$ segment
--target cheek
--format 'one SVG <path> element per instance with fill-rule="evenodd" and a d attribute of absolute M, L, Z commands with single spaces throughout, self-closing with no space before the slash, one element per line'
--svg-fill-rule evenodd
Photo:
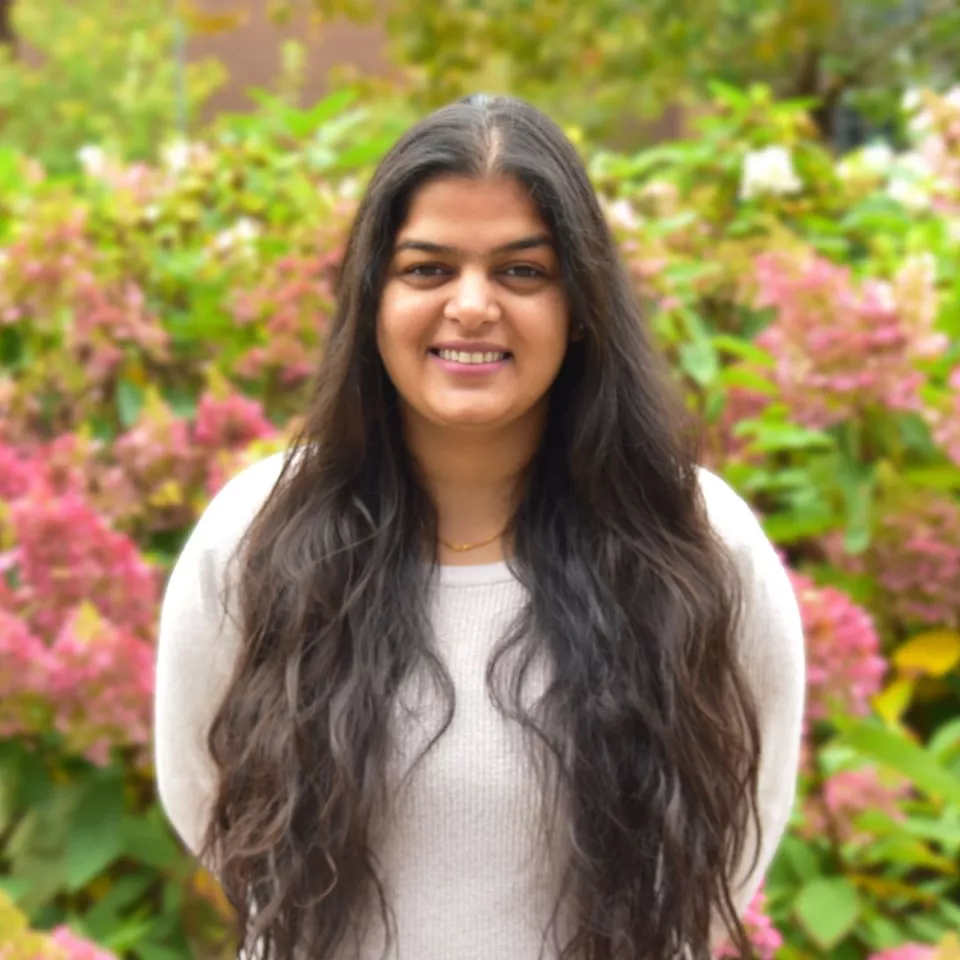
<path fill-rule="evenodd" d="M 377 333 L 378 343 L 382 354 L 389 353 L 396 355 L 399 351 L 419 350 L 422 343 L 428 338 L 431 326 L 429 310 L 421 297 L 405 296 L 402 291 L 394 292 L 388 289 L 383 296 L 377 323 Z"/>
<path fill-rule="evenodd" d="M 531 348 L 532 359 L 540 366 L 558 365 L 566 353 L 569 341 L 570 327 L 567 308 L 564 301 L 558 298 L 542 304 L 538 310 L 530 315 L 527 330 L 527 338 Z"/>

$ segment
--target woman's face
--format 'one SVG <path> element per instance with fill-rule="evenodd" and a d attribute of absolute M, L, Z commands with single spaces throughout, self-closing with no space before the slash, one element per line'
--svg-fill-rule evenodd
<path fill-rule="evenodd" d="M 415 194 L 406 221 L 398 232 L 381 301 L 377 327 L 378 346 L 384 365 L 402 400 L 407 420 L 418 419 L 440 427 L 500 428 L 544 413 L 548 392 L 562 364 L 569 342 L 569 316 L 552 236 L 523 185 L 504 179 L 490 181 L 451 176 L 429 181 Z"/>

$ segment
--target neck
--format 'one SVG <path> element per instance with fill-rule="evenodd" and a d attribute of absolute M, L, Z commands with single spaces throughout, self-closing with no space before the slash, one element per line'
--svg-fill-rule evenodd
<path fill-rule="evenodd" d="M 514 424 L 502 430 L 456 430 L 409 418 L 405 425 L 405 437 L 408 448 L 437 511 L 440 542 L 438 548 L 440 562 L 447 564 L 478 564 L 502 560 L 510 551 L 509 543 L 497 536 L 508 527 L 521 497 L 524 474 L 536 451 L 542 432 L 542 418 L 534 423 Z M 468 550 L 453 550 L 441 541 L 461 545 L 479 544 L 493 537 L 493 542 Z"/>

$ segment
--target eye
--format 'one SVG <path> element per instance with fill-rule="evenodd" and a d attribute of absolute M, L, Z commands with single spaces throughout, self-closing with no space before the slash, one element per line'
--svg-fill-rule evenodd
<path fill-rule="evenodd" d="M 436 264 L 418 264 L 410 267 L 405 270 L 403 274 L 420 278 L 434 278 L 443 274 L 445 268 Z"/>
<path fill-rule="evenodd" d="M 504 272 L 514 279 L 528 280 L 541 279 L 545 278 L 547 275 L 542 269 L 531 265 L 521 264 L 508 267 Z"/>

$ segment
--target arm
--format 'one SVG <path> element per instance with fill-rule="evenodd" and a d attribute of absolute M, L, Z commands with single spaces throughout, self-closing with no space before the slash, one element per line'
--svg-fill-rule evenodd
<path fill-rule="evenodd" d="M 758 796 L 761 836 L 759 858 L 753 871 L 748 872 L 756 841 L 751 832 L 745 852 L 748 861 L 733 873 L 731 888 L 738 914 L 742 915 L 759 888 L 786 828 L 794 802 L 799 764 L 805 693 L 806 667 L 802 621 L 795 592 L 779 557 L 763 531 L 751 508 L 722 480 L 702 470 L 702 483 L 711 521 L 732 552 L 744 586 L 744 606 L 741 626 L 740 661 L 756 702 L 761 742 Z"/>
<path fill-rule="evenodd" d="M 217 770 L 207 748 L 206 738 L 217 709 L 227 689 L 240 641 L 234 623 L 222 615 L 220 596 L 223 575 L 216 553 L 205 543 L 205 516 L 189 538 L 168 580 L 161 611 L 157 655 L 154 725 L 155 766 L 158 796 L 170 822 L 188 848 L 197 855 L 204 838 L 217 783 Z"/>
<path fill-rule="evenodd" d="M 154 706 L 154 749 L 158 797 L 167 817 L 187 847 L 197 855 L 204 839 L 217 786 L 218 772 L 207 747 L 207 734 L 230 683 L 241 643 L 234 610 L 225 616 L 222 600 L 228 562 L 244 532 L 272 488 L 280 469 L 281 455 L 275 455 L 243 471 L 227 483 L 207 507 L 180 554 L 167 582 L 160 614 Z"/>

